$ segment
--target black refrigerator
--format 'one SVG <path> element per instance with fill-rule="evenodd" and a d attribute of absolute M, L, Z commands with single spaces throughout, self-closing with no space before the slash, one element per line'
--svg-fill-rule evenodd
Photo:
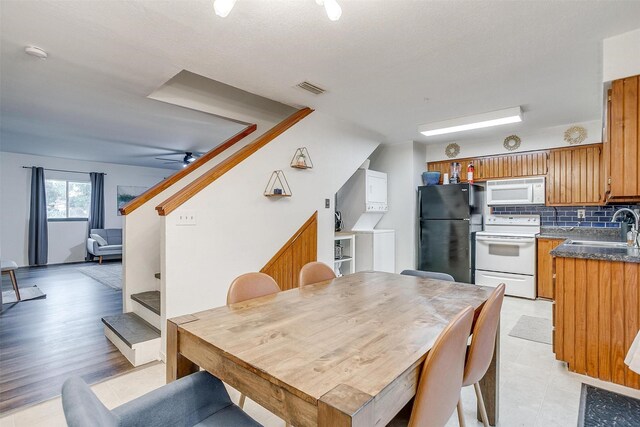
<path fill-rule="evenodd" d="M 475 257 L 475 232 L 482 230 L 482 216 L 484 205 L 484 188 L 478 185 L 463 183 L 457 184 L 426 186 L 418 187 L 418 213 L 419 221 L 418 228 L 419 236 L 418 270 L 448 273 L 453 276 L 457 282 L 474 283 Z"/>

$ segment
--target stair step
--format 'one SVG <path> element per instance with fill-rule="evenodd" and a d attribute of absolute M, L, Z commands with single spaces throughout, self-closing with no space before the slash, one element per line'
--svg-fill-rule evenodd
<path fill-rule="evenodd" d="M 160 306 L 161 306 L 160 291 L 148 291 L 131 295 L 131 299 L 139 303 L 146 308 L 158 315 L 160 315 L 161 310 Z"/>
<path fill-rule="evenodd" d="M 102 322 L 122 340 L 127 345 L 131 348 L 136 344 L 152 340 L 160 337 L 160 331 L 134 313 L 123 313 L 123 314 L 111 316 L 106 316 L 102 318 Z"/>

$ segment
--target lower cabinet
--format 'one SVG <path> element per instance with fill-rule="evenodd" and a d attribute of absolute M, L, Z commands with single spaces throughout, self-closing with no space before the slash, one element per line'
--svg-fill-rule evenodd
<path fill-rule="evenodd" d="M 548 253 L 564 241 L 566 239 L 544 238 L 538 238 L 537 243 L 537 294 L 539 298 L 552 299 L 554 298 L 553 291 L 553 257 Z"/>

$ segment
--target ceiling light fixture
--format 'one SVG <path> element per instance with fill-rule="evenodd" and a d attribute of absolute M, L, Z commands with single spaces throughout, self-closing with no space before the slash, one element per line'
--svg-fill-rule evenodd
<path fill-rule="evenodd" d="M 336 21 L 340 19 L 342 13 L 342 9 L 336 0 L 316 0 L 317 4 L 324 7 L 328 17 L 331 21 Z M 237 0 L 214 0 L 214 9 L 217 16 L 223 17 L 227 17 L 233 8 Z"/>
<path fill-rule="evenodd" d="M 221 17 L 227 17 L 233 8 L 237 0 L 214 0 L 214 10 L 216 14 Z"/>
<path fill-rule="evenodd" d="M 43 49 L 33 46 L 28 46 L 26 47 L 25 48 L 25 53 L 31 56 L 38 57 L 36 58 L 43 59 L 47 59 L 48 55 Z"/>
<path fill-rule="evenodd" d="M 418 128 L 419 132 L 426 136 L 433 136 L 488 127 L 520 122 L 522 121 L 522 111 L 520 106 L 476 115 L 457 118 L 423 125 Z"/>
<path fill-rule="evenodd" d="M 316 3 L 321 6 L 324 6 L 328 17 L 332 21 L 336 21 L 340 19 L 342 13 L 342 9 L 336 0 L 316 0 Z"/>

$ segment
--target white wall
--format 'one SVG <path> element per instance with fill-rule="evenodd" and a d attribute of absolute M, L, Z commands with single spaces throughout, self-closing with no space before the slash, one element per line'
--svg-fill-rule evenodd
<path fill-rule="evenodd" d="M 598 120 L 587 122 L 575 123 L 541 129 L 536 131 L 523 133 L 515 132 L 521 139 L 521 145 L 518 150 L 512 151 L 506 150 L 503 145 L 504 139 L 511 134 L 505 134 L 503 138 L 456 141 L 454 134 L 450 142 L 434 144 L 427 144 L 426 159 L 427 162 L 432 161 L 447 160 L 448 158 L 445 153 L 446 146 L 451 142 L 457 142 L 460 147 L 460 154 L 456 157 L 461 158 L 492 155 L 546 149 L 557 147 L 566 147 L 570 145 L 564 141 L 564 133 L 569 127 L 577 125 L 585 127 L 587 131 L 587 138 L 582 144 L 597 143 L 602 141 L 602 122 Z"/>
<path fill-rule="evenodd" d="M 603 82 L 608 82 L 622 78 L 640 74 L 640 28 L 620 35 L 605 39 L 603 42 Z"/>
<path fill-rule="evenodd" d="M 333 205 L 334 194 L 372 152 L 382 138 L 375 134 L 316 111 L 244 161 L 164 218 L 162 253 L 162 289 L 166 304 L 164 315 L 169 318 L 225 304 L 228 286 L 235 277 L 246 272 L 260 270 L 302 224 L 317 210 L 318 214 L 318 260 L 333 263 L 334 210 Z M 294 196 L 289 198 L 267 198 L 262 195 L 272 170 L 283 169 Z M 299 170 L 288 167 L 295 149 L 303 146 L 307 147 L 314 164 L 314 169 Z M 177 226 L 177 216 L 188 212 L 195 213 L 197 225 L 193 226 Z M 324 209 L 325 199 L 331 200 L 331 208 Z"/>
<path fill-rule="evenodd" d="M 170 170 L 129 166 L 114 164 L 0 152 L 0 237 L 0 252 L 3 258 L 16 261 L 20 267 L 28 264 L 28 228 L 31 172 L 21 166 L 41 166 L 45 168 L 107 173 L 105 180 L 105 228 L 122 228 L 123 218 L 117 215 L 116 203 L 116 187 L 120 185 L 151 186 L 172 173 Z M 87 222 L 49 222 L 49 264 L 83 261 L 85 257 L 85 251 L 87 231 Z M 89 175 L 45 171 L 45 177 L 50 178 L 68 179 L 89 182 Z"/>
<path fill-rule="evenodd" d="M 124 217 L 123 289 L 123 306 L 125 312 L 133 311 L 133 303 L 129 295 L 137 293 L 154 290 L 160 290 L 160 282 L 155 278 L 155 274 L 161 271 L 161 260 L 160 255 L 162 218 L 157 214 L 155 207 L 226 158 L 255 139 L 255 132 L 193 171 L 163 191 L 135 210 Z M 160 296 L 164 302 L 164 295 Z M 165 323 L 161 323 L 164 329 Z"/>
<path fill-rule="evenodd" d="M 403 143 L 380 146 L 371 157 L 370 169 L 388 173 L 388 196 L 389 210 L 382 218 L 376 228 L 385 229 L 394 229 L 396 233 L 395 252 L 396 256 L 395 265 L 398 273 L 405 269 L 415 269 L 416 263 L 416 237 L 417 221 L 416 214 L 417 186 L 422 185 L 421 174 L 425 169 L 426 144 L 409 141 Z"/>

